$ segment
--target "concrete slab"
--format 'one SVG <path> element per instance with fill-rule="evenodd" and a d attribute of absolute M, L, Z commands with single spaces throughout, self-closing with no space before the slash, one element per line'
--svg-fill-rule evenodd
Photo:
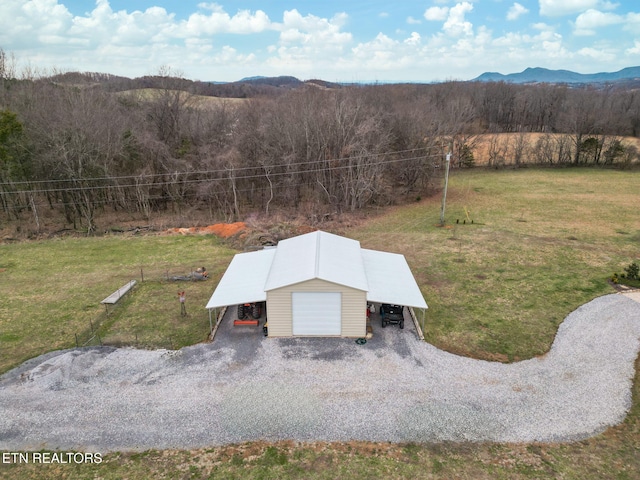
<path fill-rule="evenodd" d="M 623 293 L 623 295 L 635 301 L 640 303 L 640 290 L 634 290 L 636 291 L 627 292 Z"/>

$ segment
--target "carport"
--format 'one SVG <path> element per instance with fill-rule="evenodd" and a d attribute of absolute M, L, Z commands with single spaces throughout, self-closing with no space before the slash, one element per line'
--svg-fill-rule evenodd
<path fill-rule="evenodd" d="M 206 306 L 210 313 L 218 308 L 247 303 L 266 302 L 270 337 L 326 336 L 349 337 L 365 337 L 367 303 L 389 303 L 407 306 L 415 322 L 412 308 L 422 309 L 424 315 L 427 305 L 403 255 L 360 248 L 359 241 L 319 231 L 280 241 L 278 246 L 258 251 L 236 254 Z"/>
<path fill-rule="evenodd" d="M 212 337 L 214 333 L 212 317 L 215 315 L 217 323 L 223 318 L 219 313 L 219 309 L 234 305 L 266 301 L 266 293 L 264 289 L 265 281 L 272 263 L 276 252 L 275 247 L 267 247 L 262 250 L 237 254 L 233 258 L 219 283 L 208 302 L 206 307 L 209 311 L 210 331 Z"/>

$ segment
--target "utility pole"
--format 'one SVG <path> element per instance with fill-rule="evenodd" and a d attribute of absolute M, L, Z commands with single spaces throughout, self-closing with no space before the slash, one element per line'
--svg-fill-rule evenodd
<path fill-rule="evenodd" d="M 450 165 L 451 154 L 450 152 L 446 154 L 445 180 L 443 196 L 441 211 L 440 221 L 440 225 L 444 227 L 445 221 L 445 214 L 446 200 L 448 184 L 449 169 Z"/>

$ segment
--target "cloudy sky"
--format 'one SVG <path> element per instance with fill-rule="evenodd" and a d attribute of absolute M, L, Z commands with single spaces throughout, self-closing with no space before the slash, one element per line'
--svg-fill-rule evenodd
<path fill-rule="evenodd" d="M 511 74 L 532 66 L 572 70 L 582 73 L 609 72 L 640 65 L 640 2 L 636 0 L 429 0 L 424 1 L 296 0 L 221 0 L 216 3 L 196 0 L 0 0 L 0 48 L 15 56 L 19 68 L 104 72 L 133 77 L 152 74 L 167 66 L 190 80 L 227 81 L 258 75 L 294 75 L 301 79 L 321 78 L 329 81 L 362 82 L 469 80 L 488 70 Z"/>

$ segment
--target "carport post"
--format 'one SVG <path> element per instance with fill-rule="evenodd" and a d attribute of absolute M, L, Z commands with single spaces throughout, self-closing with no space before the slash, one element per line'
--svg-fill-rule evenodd
<path fill-rule="evenodd" d="M 210 336 L 213 329 L 212 324 L 212 320 L 211 309 L 208 309 L 209 313 L 209 316 L 210 330 L 209 334 Z"/>

